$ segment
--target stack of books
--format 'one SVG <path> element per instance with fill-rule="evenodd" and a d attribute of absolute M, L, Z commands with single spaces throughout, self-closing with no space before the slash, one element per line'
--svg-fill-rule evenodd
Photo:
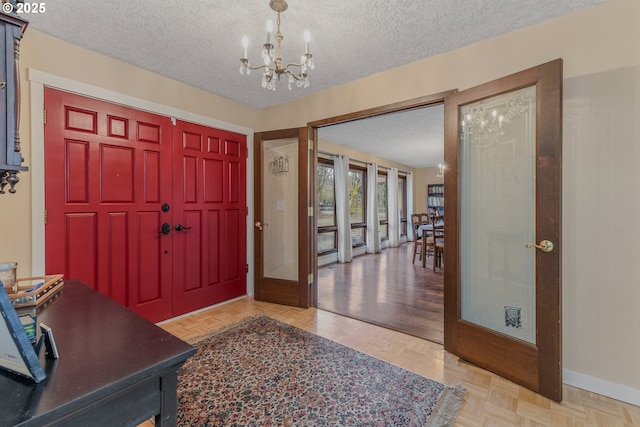
<path fill-rule="evenodd" d="M 9 295 L 13 305 L 16 308 L 30 307 L 37 306 L 46 301 L 61 290 L 64 283 L 62 274 L 23 278 L 17 278 L 18 292 Z"/>

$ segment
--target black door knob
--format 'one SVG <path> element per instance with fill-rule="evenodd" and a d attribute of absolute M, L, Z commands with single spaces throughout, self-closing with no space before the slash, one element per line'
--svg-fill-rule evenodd
<path fill-rule="evenodd" d="M 178 224 L 175 226 L 175 230 L 178 231 L 191 229 L 191 227 L 185 227 L 180 224 Z"/>

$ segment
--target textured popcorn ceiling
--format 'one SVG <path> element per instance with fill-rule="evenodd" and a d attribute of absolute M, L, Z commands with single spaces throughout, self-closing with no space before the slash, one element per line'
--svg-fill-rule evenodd
<path fill-rule="evenodd" d="M 443 161 L 444 124 L 444 105 L 439 105 L 420 109 L 383 115 L 372 118 L 358 120 L 342 124 L 319 128 L 319 139 L 325 140 L 388 159 L 416 168 L 434 166 Z"/>
<path fill-rule="evenodd" d="M 311 85 L 306 89 L 288 90 L 284 81 L 274 93 L 260 87 L 260 70 L 245 77 L 238 72 L 242 54 L 241 39 L 244 34 L 250 38 L 249 59 L 255 65 L 260 63 L 260 49 L 266 38 L 265 21 L 276 18 L 267 0 L 204 0 L 182 1 L 148 0 L 59 0 L 46 2 L 46 13 L 25 16 L 30 22 L 30 27 L 72 43 L 219 95 L 258 108 L 263 108 L 283 103 L 332 87 L 580 10 L 607 0 L 289 0 L 289 9 L 282 14 L 283 62 L 297 62 L 304 48 L 303 33 L 307 28 L 311 33 L 311 50 L 317 67 L 310 75 Z"/>

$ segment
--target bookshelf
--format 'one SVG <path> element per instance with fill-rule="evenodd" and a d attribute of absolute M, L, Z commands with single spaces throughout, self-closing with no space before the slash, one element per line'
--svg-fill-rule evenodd
<path fill-rule="evenodd" d="M 444 216 L 444 184 L 427 184 L 427 211 L 432 215 Z"/>

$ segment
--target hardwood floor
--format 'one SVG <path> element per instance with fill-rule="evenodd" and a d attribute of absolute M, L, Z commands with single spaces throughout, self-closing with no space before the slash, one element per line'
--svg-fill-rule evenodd
<path fill-rule="evenodd" d="M 395 248 L 384 249 L 381 254 L 369 254 L 355 257 L 351 263 L 334 263 L 318 269 L 318 308 L 382 326 L 442 344 L 443 340 L 443 297 L 443 269 L 431 270 L 432 259 L 427 257 L 427 268 L 423 268 L 420 260 L 416 256 L 416 263 L 412 264 L 414 244 L 410 242 Z"/>
<path fill-rule="evenodd" d="M 372 324 L 314 308 L 304 309 L 257 302 L 250 298 L 244 298 L 161 324 L 164 329 L 185 340 L 196 337 L 238 321 L 248 316 L 264 313 L 270 316 L 417 373 L 449 385 L 460 384 L 467 389 L 464 404 L 456 421 L 455 426 L 563 426 L 580 427 L 595 426 L 610 427 L 614 426 L 627 427 L 640 425 L 640 407 L 621 402 L 568 386 L 564 385 L 564 400 L 560 405 L 493 374 L 463 362 L 443 349 L 442 345 L 416 337 L 383 328 Z"/>

